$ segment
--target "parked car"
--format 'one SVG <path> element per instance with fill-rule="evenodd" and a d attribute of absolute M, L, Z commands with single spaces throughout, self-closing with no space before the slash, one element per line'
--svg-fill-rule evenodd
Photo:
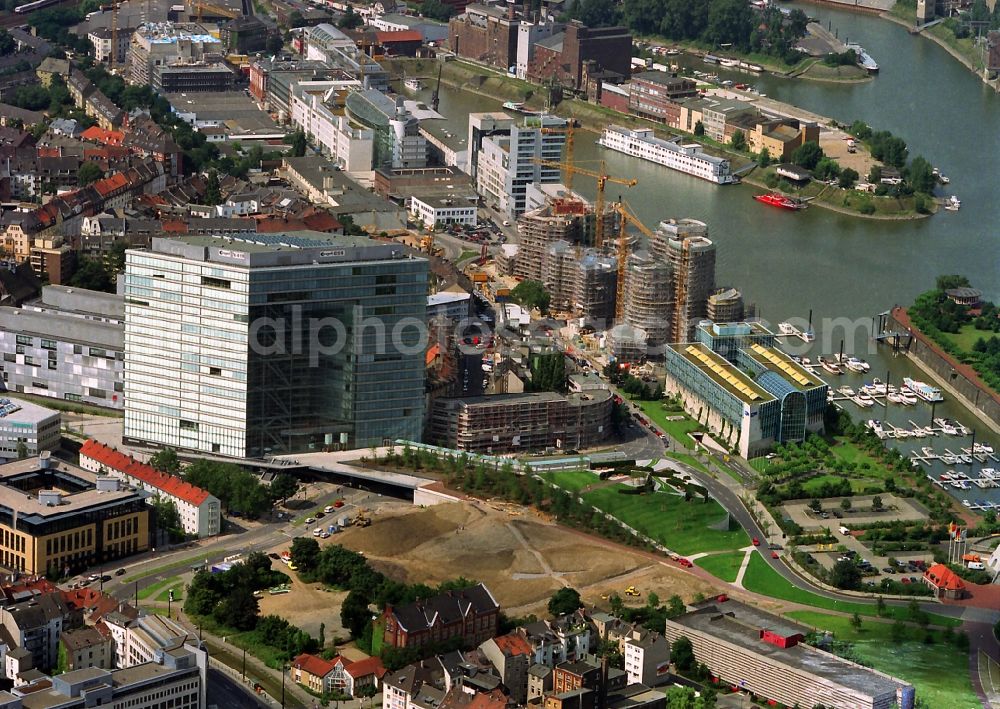
<path fill-rule="evenodd" d="M 682 567 L 689 568 L 693 567 L 693 563 L 686 558 L 681 557 L 677 561 Z"/>
<path fill-rule="evenodd" d="M 780 558 L 778 553 L 776 552 L 778 551 L 772 551 L 771 554 L 771 558 L 774 559 L 778 559 Z"/>
<path fill-rule="evenodd" d="M 115 576 L 121 576 L 125 574 L 126 570 L 123 568 L 119 568 L 119 569 L 115 571 Z"/>
<path fill-rule="evenodd" d="M 305 524 L 309 525 L 313 523 L 317 520 L 313 517 L 309 517 L 305 519 Z"/>
<path fill-rule="evenodd" d="M 887 574 L 894 574 L 897 572 L 891 567 L 883 567 L 882 571 Z"/>
<path fill-rule="evenodd" d="M 760 538 L 754 537 L 752 540 L 753 545 L 756 546 L 760 546 L 761 543 L 759 539 Z"/>

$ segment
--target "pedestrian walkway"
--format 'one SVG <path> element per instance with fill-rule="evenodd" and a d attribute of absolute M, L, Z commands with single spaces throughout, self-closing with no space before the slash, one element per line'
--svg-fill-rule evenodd
<path fill-rule="evenodd" d="M 743 589 L 743 580 L 753 554 L 755 547 L 751 546 L 740 550 L 746 552 L 735 580 L 733 584 Z"/>

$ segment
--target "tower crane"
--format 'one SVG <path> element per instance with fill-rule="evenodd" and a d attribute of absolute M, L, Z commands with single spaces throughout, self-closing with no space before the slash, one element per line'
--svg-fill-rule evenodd
<path fill-rule="evenodd" d="M 628 246 L 626 231 L 627 224 L 631 224 L 649 239 L 655 238 L 653 232 L 642 223 L 623 200 L 621 198 L 612 205 L 620 218 L 619 237 L 617 253 L 617 272 L 615 314 L 617 321 L 621 321 L 624 315 L 624 292 Z"/>
<path fill-rule="evenodd" d="M 537 158 L 533 161 L 538 164 L 562 169 L 571 175 L 575 173 L 595 178 L 597 182 L 597 195 L 595 201 L 595 214 L 596 218 L 595 231 L 595 246 L 599 248 L 603 245 L 604 217 L 604 195 L 606 184 L 610 182 L 628 187 L 632 187 L 637 184 L 637 180 L 633 178 L 629 179 L 611 176 L 607 174 L 605 161 L 601 161 L 599 171 L 582 168 L 568 162 L 557 162 Z"/>
<path fill-rule="evenodd" d="M 565 134 L 566 137 L 565 142 L 564 162 L 568 164 L 574 164 L 574 135 L 575 129 L 572 121 L 569 121 L 565 128 L 541 128 L 542 134 Z M 568 171 L 566 176 L 565 185 L 568 190 L 572 191 L 573 185 L 573 171 Z"/>

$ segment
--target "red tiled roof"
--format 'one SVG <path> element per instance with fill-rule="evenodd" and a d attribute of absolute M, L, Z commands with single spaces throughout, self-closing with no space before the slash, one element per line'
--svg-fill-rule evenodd
<path fill-rule="evenodd" d="M 964 581 L 954 572 L 945 565 L 939 563 L 933 565 L 925 572 L 924 577 L 927 581 L 935 587 L 951 591 L 963 590 L 966 587 Z"/>
<path fill-rule="evenodd" d="M 303 217 L 302 220 L 308 230 L 327 232 L 335 232 L 343 229 L 343 224 L 332 215 L 325 212 L 319 212 Z"/>
<path fill-rule="evenodd" d="M 531 646 L 525 637 L 517 633 L 511 633 L 506 635 L 497 637 L 493 639 L 495 643 L 501 651 L 510 656 L 531 655 L 533 651 Z"/>
<path fill-rule="evenodd" d="M 115 173 L 110 176 L 94 182 L 93 186 L 102 197 L 106 197 L 116 191 L 125 187 L 129 184 L 128 180 L 124 174 L 120 173 Z"/>
<path fill-rule="evenodd" d="M 37 157 L 41 158 L 44 157 L 62 157 L 62 151 L 60 147 L 39 146 L 36 151 Z"/>
<path fill-rule="evenodd" d="M 107 130 L 95 125 L 84 131 L 81 135 L 81 139 L 89 141 L 98 142 L 108 145 L 122 145 L 125 137 L 123 131 L 113 130 Z"/>
<path fill-rule="evenodd" d="M 121 472 L 155 488 L 161 490 L 166 494 L 197 506 L 203 503 L 209 496 L 208 492 L 184 481 L 179 477 L 159 472 L 153 468 L 93 439 L 88 439 L 81 448 L 80 454 L 93 459 L 106 468 Z"/>
<path fill-rule="evenodd" d="M 370 657 L 363 660 L 351 662 L 342 657 L 345 665 L 345 671 L 355 679 L 368 676 L 373 675 L 379 679 L 387 672 L 379 657 Z"/>
<path fill-rule="evenodd" d="M 303 221 L 289 219 L 270 217 L 265 217 L 258 219 L 256 226 L 257 233 L 279 233 L 289 231 L 296 231 L 308 229 Z"/>
<path fill-rule="evenodd" d="M 333 671 L 336 663 L 333 661 L 327 661 L 314 655 L 308 654 L 302 654 L 293 659 L 293 666 L 296 668 L 318 677 L 324 677 Z"/>
<path fill-rule="evenodd" d="M 188 227 L 185 221 L 179 220 L 163 220 L 161 224 L 163 231 L 167 233 L 184 234 L 188 233 Z"/>
<path fill-rule="evenodd" d="M 423 42 L 423 36 L 419 31 L 413 30 L 401 30 L 399 31 L 375 31 L 377 41 L 381 44 L 396 42 Z"/>

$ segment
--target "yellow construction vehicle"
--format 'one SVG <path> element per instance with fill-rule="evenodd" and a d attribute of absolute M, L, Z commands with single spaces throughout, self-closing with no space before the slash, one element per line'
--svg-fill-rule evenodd
<path fill-rule="evenodd" d="M 368 511 L 365 509 L 360 509 L 357 513 L 352 522 L 353 525 L 359 527 L 367 527 L 371 525 L 371 519 L 368 515 Z"/>
<path fill-rule="evenodd" d="M 625 596 L 637 597 L 642 594 L 633 586 L 628 586 L 624 591 Z"/>
<path fill-rule="evenodd" d="M 597 182 L 597 193 L 595 201 L 595 246 L 599 248 L 603 245 L 604 216 L 604 199 L 605 187 L 608 182 L 623 185 L 629 188 L 637 184 L 637 180 L 614 177 L 607 174 L 605 161 L 601 161 L 599 172 L 579 167 L 569 162 L 557 162 L 536 158 L 533 162 L 550 167 L 557 167 L 565 171 L 568 176 L 575 173 L 595 178 Z"/>

